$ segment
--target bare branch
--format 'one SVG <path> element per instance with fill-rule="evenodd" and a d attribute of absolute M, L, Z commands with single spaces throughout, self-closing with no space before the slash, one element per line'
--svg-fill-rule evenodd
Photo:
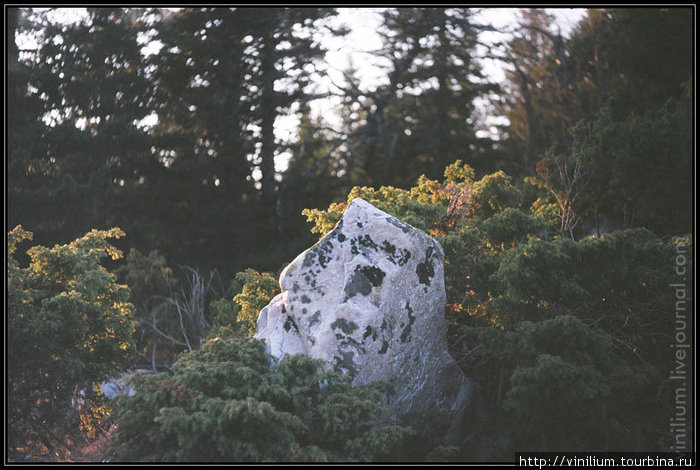
<path fill-rule="evenodd" d="M 144 319 L 138 319 L 139 322 L 148 325 L 151 329 L 153 331 L 162 337 L 170 341 L 175 344 L 184 346 L 188 346 L 187 344 L 177 340 L 170 335 L 164 332 L 159 329 L 151 322 L 149 322 Z"/>

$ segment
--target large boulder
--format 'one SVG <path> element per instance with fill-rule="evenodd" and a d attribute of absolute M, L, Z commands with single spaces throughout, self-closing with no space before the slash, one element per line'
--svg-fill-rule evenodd
<path fill-rule="evenodd" d="M 281 292 L 260 312 L 255 338 L 265 340 L 268 352 L 277 359 L 284 355 L 303 354 L 326 361 L 329 366 L 352 377 L 354 384 L 364 384 L 379 380 L 392 382 L 395 392 L 386 403 L 403 422 L 422 431 L 454 438 L 468 399 L 469 383 L 447 351 L 443 268 L 444 252 L 439 243 L 423 232 L 378 209 L 362 199 L 354 199 L 337 226 L 315 245 L 302 253 L 284 269 L 280 277 Z"/>

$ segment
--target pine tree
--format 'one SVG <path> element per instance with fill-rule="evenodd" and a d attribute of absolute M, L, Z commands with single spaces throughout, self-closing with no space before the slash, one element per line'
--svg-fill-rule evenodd
<path fill-rule="evenodd" d="M 8 158 L 11 178 L 10 191 L 11 205 L 10 216 L 12 223 L 22 223 L 36 232 L 38 240 L 65 241 L 94 227 L 106 228 L 123 221 L 115 211 L 128 190 L 140 183 L 139 160 L 149 147 L 149 139 L 136 123 L 146 116 L 144 96 L 147 84 L 139 66 L 141 59 L 136 26 L 139 12 L 120 9 L 91 9 L 85 18 L 73 23 L 61 25 L 48 20 L 49 12 L 31 12 L 20 32 L 35 31 L 41 41 L 37 50 L 25 53 L 11 74 L 17 96 L 23 102 L 11 119 Z"/>
<path fill-rule="evenodd" d="M 391 184 L 408 188 L 421 173 L 433 178 L 440 177 L 446 166 L 460 158 L 472 164 L 483 165 L 484 152 L 490 144 L 477 138 L 475 132 L 478 118 L 475 114 L 475 99 L 493 89 L 482 74 L 475 57 L 479 29 L 472 21 L 472 11 L 464 8 L 402 8 L 386 10 L 383 14 L 382 38 L 384 45 L 379 55 L 389 63 L 388 83 L 372 91 L 355 91 L 355 100 L 363 110 L 362 119 L 364 130 L 358 137 L 364 144 L 355 149 L 356 156 L 362 163 L 371 185 Z"/>

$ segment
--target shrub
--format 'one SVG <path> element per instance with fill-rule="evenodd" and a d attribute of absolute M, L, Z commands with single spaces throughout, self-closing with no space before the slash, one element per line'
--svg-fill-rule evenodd
<path fill-rule="evenodd" d="M 124 236 L 118 228 L 105 231 L 94 230 L 70 243 L 52 247 L 34 246 L 27 251 L 30 260 L 28 267 L 22 268 L 14 258 L 19 242 L 32 239 L 32 234 L 18 226 L 8 234 L 8 347 L 7 374 L 9 446 L 11 456 L 24 455 L 37 451 L 62 447 L 67 442 L 66 435 L 82 426 L 83 430 L 94 431 L 95 422 L 106 412 L 95 389 L 100 382 L 119 373 L 135 352 L 132 340 L 134 330 L 133 307 L 129 300 L 130 291 L 127 286 L 118 284 L 114 275 L 101 265 L 102 258 L 120 259 L 122 253 L 109 243 L 108 239 Z"/>
<path fill-rule="evenodd" d="M 133 378 L 138 393 L 130 397 L 120 397 L 113 420 L 116 425 L 116 437 L 108 453 L 109 461 L 180 462 L 368 461 L 389 456 L 412 432 L 408 428 L 378 425 L 384 414 L 379 402 L 389 385 L 381 383 L 352 387 L 349 378 L 332 371 L 323 371 L 320 362 L 304 356 L 286 356 L 276 364 L 265 354 L 263 342 L 231 337 L 231 331 L 224 329 L 209 337 L 201 349 L 182 355 L 172 368 L 172 374 L 163 373 Z"/>

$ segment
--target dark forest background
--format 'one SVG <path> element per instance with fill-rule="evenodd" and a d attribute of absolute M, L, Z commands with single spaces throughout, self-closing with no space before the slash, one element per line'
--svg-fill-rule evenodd
<path fill-rule="evenodd" d="M 574 142 L 568 130 L 580 121 L 610 120 L 610 125 L 627 125 L 632 148 L 606 155 L 596 167 L 596 184 L 587 189 L 590 209 L 575 235 L 587 235 L 594 226 L 621 227 L 644 226 L 660 235 L 690 230 L 691 119 L 682 120 L 674 134 L 653 138 L 643 126 L 657 131 L 676 113 L 689 112 L 692 70 L 692 16 L 689 8 L 591 10 L 566 39 L 542 10 L 524 10 L 510 42 L 484 53 L 507 62 L 508 82 L 496 86 L 482 73 L 477 52 L 480 31 L 490 29 L 475 23 L 471 9 L 388 9 L 381 30 L 389 82 L 370 91 L 360 89 L 351 69 L 337 90 L 343 101 L 343 129 L 332 131 L 322 117 L 311 117 L 308 102 L 320 98 L 310 81 L 325 53 L 316 33 L 329 34 L 326 20 L 335 14 L 333 9 L 292 8 L 186 9 L 180 11 L 101 8 L 90 10 L 87 20 L 73 24 L 51 24 L 44 13 L 8 8 L 7 171 L 8 227 L 20 224 L 34 232 L 37 243 L 64 243 L 94 228 L 122 227 L 127 236 L 118 244 L 145 252 L 157 249 L 174 265 L 219 269 L 230 275 L 249 267 L 272 271 L 312 242 L 300 210 L 309 207 L 325 207 L 357 185 L 411 187 L 421 174 L 438 179 L 447 165 L 460 158 L 482 175 L 501 170 L 514 177 L 536 175 L 536 164 L 554 144 L 565 154 Z M 297 140 L 284 148 L 274 137 L 275 120 L 293 111 L 302 119 Z M 20 51 L 13 38 L 27 31 L 38 31 L 42 39 L 38 50 Z M 508 123 L 486 137 L 479 133 L 489 112 L 507 117 Z M 159 53 L 143 57 L 143 37 L 163 43 Z M 274 157 L 290 151 L 289 169 L 275 173 Z M 146 128 L 138 123 L 155 112 L 158 124 Z M 491 105 L 474 104 L 480 96 Z"/>

